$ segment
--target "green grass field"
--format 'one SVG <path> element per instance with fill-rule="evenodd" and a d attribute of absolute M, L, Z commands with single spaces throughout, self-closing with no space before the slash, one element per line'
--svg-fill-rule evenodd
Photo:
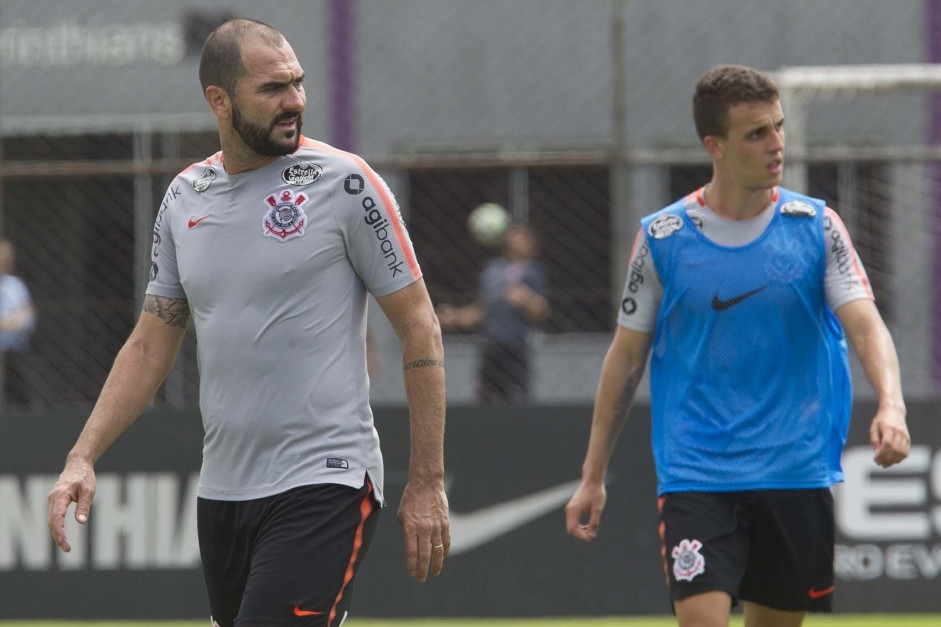
<path fill-rule="evenodd" d="M 348 619 L 344 627 L 552 627 L 672 627 L 676 624 L 671 617 L 651 618 L 608 617 L 602 618 L 505 619 L 382 619 Z M 941 615 L 810 615 L 804 622 L 804 627 L 924 627 L 941 625 Z M 74 621 L 70 622 L 54 621 L 0 621 L 0 627 L 206 627 L 209 621 L 104 621 L 88 622 Z M 732 627 L 741 627 L 741 617 L 733 617 Z"/>

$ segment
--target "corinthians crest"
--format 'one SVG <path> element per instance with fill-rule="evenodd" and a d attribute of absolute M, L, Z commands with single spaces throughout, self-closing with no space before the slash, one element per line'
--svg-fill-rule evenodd
<path fill-rule="evenodd" d="M 699 540 L 682 539 L 679 544 L 672 549 L 671 555 L 674 559 L 673 571 L 676 581 L 692 581 L 696 576 L 705 572 L 705 558 L 699 551 L 703 545 Z"/>
<path fill-rule="evenodd" d="M 263 219 L 263 234 L 283 242 L 295 237 L 304 236 L 307 223 L 307 217 L 301 206 L 309 199 L 303 193 L 299 193 L 295 196 L 289 189 L 276 194 L 269 195 L 265 200 L 268 207 Z"/>

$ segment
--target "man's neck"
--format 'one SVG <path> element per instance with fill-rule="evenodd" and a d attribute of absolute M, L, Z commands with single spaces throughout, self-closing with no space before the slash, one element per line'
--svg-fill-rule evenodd
<path fill-rule="evenodd" d="M 259 169 L 271 163 L 280 157 L 264 156 L 253 153 L 244 153 L 231 147 L 227 148 L 223 145 L 222 152 L 222 162 L 226 173 L 230 175 L 235 175 L 246 172 Z"/>
<path fill-rule="evenodd" d="M 724 184 L 714 179 L 706 188 L 703 194 L 706 205 L 715 213 L 722 217 L 733 220 L 744 220 L 753 218 L 762 212 L 772 201 L 774 188 L 751 190 L 735 185 Z"/>

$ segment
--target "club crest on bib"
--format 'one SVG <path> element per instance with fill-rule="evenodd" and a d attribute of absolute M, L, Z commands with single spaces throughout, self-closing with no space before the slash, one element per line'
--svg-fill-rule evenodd
<path fill-rule="evenodd" d="M 816 216 L 816 209 L 811 205 L 803 201 L 796 200 L 788 202 L 781 206 L 780 212 L 785 215 L 811 217 Z"/>
<path fill-rule="evenodd" d="M 300 237 L 304 235 L 307 224 L 307 217 L 301 206 L 309 199 L 302 193 L 294 194 L 288 189 L 275 194 L 269 195 L 265 200 L 267 210 L 263 218 L 263 234 L 283 242 L 295 237 Z"/>
<path fill-rule="evenodd" d="M 654 239 L 663 239 L 668 237 L 683 227 L 683 220 L 678 216 L 671 214 L 665 214 L 655 219 L 648 227 L 648 232 Z"/>
<path fill-rule="evenodd" d="M 702 543 L 697 540 L 682 539 L 679 544 L 672 549 L 671 555 L 674 559 L 673 568 L 673 572 L 674 576 L 677 581 L 692 581 L 697 575 L 702 574 L 705 570 L 705 558 L 699 551 L 702 547 Z"/>

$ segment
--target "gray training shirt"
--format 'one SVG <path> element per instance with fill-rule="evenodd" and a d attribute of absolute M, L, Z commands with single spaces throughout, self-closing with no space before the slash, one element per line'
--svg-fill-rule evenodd
<path fill-rule="evenodd" d="M 299 150 L 259 169 L 230 176 L 224 170 L 221 152 L 183 171 L 170 185 L 155 222 L 149 295 L 187 299 L 197 337 L 200 378 L 200 405 L 205 433 L 198 496 L 218 500 L 247 500 L 273 495 L 301 485 L 332 483 L 361 488 L 367 471 L 381 503 L 384 467 L 368 398 L 365 347 L 367 291 L 378 298 L 406 287 L 422 276 L 395 200 L 385 183 L 360 157 L 303 137 Z"/>

